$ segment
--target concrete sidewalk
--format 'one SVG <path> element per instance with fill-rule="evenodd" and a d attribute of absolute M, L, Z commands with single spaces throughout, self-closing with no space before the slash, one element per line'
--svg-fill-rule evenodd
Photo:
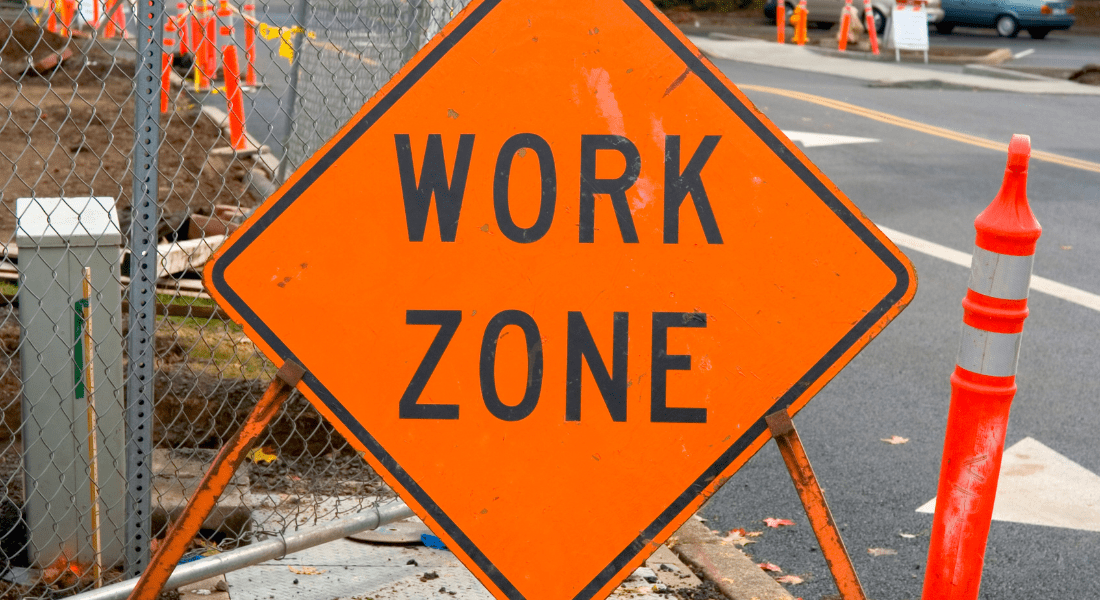
<path fill-rule="evenodd" d="M 395 545 L 368 543 L 346 538 L 301 552 L 180 588 L 180 600 L 421 600 L 427 598 L 453 598 L 457 600 L 492 600 L 492 595 L 451 552 L 418 545 Z M 612 593 L 612 598 L 682 598 L 723 600 L 722 595 L 732 600 L 792 600 L 793 596 L 734 546 L 723 542 L 702 521 L 692 518 L 668 543 L 676 552 L 663 545 L 637 571 Z M 701 581 L 681 557 L 709 582 Z M 423 526 L 415 517 L 410 522 Z"/>
<path fill-rule="evenodd" d="M 1066 80 L 1013 80 L 962 73 L 954 73 L 911 64 L 861 60 L 823 55 L 807 47 L 788 44 L 782 45 L 752 38 L 726 39 L 715 39 L 707 37 L 689 36 L 690 40 L 708 57 L 773 67 L 840 76 L 882 85 L 897 85 L 936 82 L 948 87 L 965 88 L 1031 94 L 1047 94 L 1100 96 L 1100 86 L 1085 85 Z"/>

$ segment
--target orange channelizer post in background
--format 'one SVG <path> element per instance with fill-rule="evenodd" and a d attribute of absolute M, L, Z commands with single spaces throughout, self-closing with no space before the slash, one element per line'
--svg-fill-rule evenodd
<path fill-rule="evenodd" d="M 841 18 L 840 26 L 840 30 L 838 34 L 838 51 L 845 52 L 849 39 L 851 24 L 851 12 L 852 0 L 845 0 L 845 8 Z"/>
<path fill-rule="evenodd" d="M 255 17 L 255 4 L 252 2 L 246 2 L 242 8 L 242 12 L 244 23 L 244 37 L 246 60 L 246 72 L 244 82 L 245 85 L 254 89 L 257 85 L 255 66 L 256 54 L 256 31 L 258 22 Z"/>
<path fill-rule="evenodd" d="M 1042 229 L 1030 210 L 1026 194 L 1027 169 L 1031 150 L 1029 136 L 1015 135 L 1009 144 L 1007 166 L 1000 193 L 975 221 L 977 233 L 968 292 L 962 303 L 964 310 L 962 338 L 956 367 L 950 379 L 952 392 L 922 599 L 927 600 L 975 600 L 978 596 L 985 552 L 996 492 L 1010 407 L 1017 389 L 1015 379 L 1023 326 L 1028 313 L 1027 301 L 1035 250 Z"/>
<path fill-rule="evenodd" d="M 72 27 L 77 10 L 77 8 L 75 0 L 59 0 L 61 34 L 72 37 L 73 32 Z"/>
<path fill-rule="evenodd" d="M 208 33 L 207 22 L 214 23 L 209 15 L 209 6 L 206 0 L 197 0 L 197 7 L 193 5 L 193 28 L 190 40 L 194 56 L 194 82 L 196 91 L 210 90 L 211 85 L 210 81 L 213 77 L 217 67 L 211 63 L 210 56 L 214 38 Z"/>
<path fill-rule="evenodd" d="M 98 25 L 100 20 L 100 0 L 91 0 L 92 4 L 93 15 L 92 22 L 92 26 L 94 27 Z"/>
<path fill-rule="evenodd" d="M 170 80 L 170 75 L 176 51 L 177 36 L 178 34 L 174 19 L 166 19 L 164 27 L 163 48 L 164 48 L 162 64 L 161 81 L 161 95 L 160 110 L 162 114 L 168 111 L 169 102 Z"/>
<path fill-rule="evenodd" d="M 217 37 L 218 29 L 216 10 L 212 2 L 204 0 L 203 4 L 206 8 L 205 12 L 204 27 L 204 34 L 207 40 L 205 58 L 207 66 L 207 74 L 212 80 L 217 78 L 217 72 L 219 68 Z"/>
<path fill-rule="evenodd" d="M 57 7 L 57 3 L 61 0 L 48 0 L 46 4 L 46 30 L 56 34 L 58 29 Z"/>
<path fill-rule="evenodd" d="M 125 18 L 123 12 L 123 2 L 118 2 L 115 6 L 114 10 L 111 11 L 109 16 L 105 15 L 108 20 L 104 29 L 104 36 L 107 38 L 112 38 L 116 36 L 126 37 L 125 22 Z M 105 7 L 107 6 L 107 2 L 105 2 Z"/>
<path fill-rule="evenodd" d="M 243 93 L 240 86 L 240 76 L 237 49 L 235 45 L 230 44 L 223 47 L 223 64 L 230 129 L 230 142 L 234 150 L 239 151 L 247 150 L 248 146 L 245 129 Z"/>
<path fill-rule="evenodd" d="M 777 43 L 781 44 L 785 44 L 786 14 L 786 4 L 782 1 L 777 1 L 776 12 Z"/>
<path fill-rule="evenodd" d="M 871 0 L 864 0 L 865 23 L 873 55 L 879 55 L 879 48 L 877 34 L 877 29 L 875 25 L 874 13 Z"/>
<path fill-rule="evenodd" d="M 179 40 L 178 54 L 185 55 L 189 52 L 188 39 L 188 23 L 189 9 L 186 0 L 178 0 L 176 3 L 176 15 L 174 19 L 178 34 Z"/>

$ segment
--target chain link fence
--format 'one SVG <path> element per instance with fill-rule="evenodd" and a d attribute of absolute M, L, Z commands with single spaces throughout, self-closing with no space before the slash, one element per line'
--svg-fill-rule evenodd
<path fill-rule="evenodd" d="M 150 14 L 134 14 L 130 2 L 56 0 L 0 1 L 0 408 L 4 417 L 0 429 L 0 598 L 56 598 L 93 587 L 99 562 L 103 584 L 137 576 L 217 451 L 242 423 L 276 371 L 236 325 L 227 319 L 205 292 L 200 272 L 209 256 L 270 192 L 347 122 L 382 85 L 465 5 L 464 0 L 273 0 L 268 3 L 222 3 L 216 25 L 234 24 L 231 42 L 241 48 L 241 73 L 256 74 L 243 104 L 250 151 L 232 152 L 222 76 L 194 60 L 203 29 L 195 27 L 205 3 L 153 0 Z M 190 560 L 369 507 L 391 494 L 364 461 L 297 392 L 287 402 L 184 560 Z M 168 95 L 161 111 L 158 64 L 164 35 L 177 42 Z M 215 79 L 212 86 L 194 85 L 198 68 Z M 90 291 L 84 294 L 85 269 L 90 269 Z"/>

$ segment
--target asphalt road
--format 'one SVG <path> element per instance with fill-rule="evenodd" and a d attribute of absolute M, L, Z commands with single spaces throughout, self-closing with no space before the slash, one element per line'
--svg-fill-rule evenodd
<path fill-rule="evenodd" d="M 931 29 L 929 35 L 929 42 L 932 47 L 962 47 L 1007 48 L 1017 57 L 1009 63 L 1014 66 L 1031 67 L 1045 67 L 1075 69 L 1091 63 L 1100 63 L 1100 37 L 1077 35 L 1071 32 L 1052 32 L 1043 40 L 1032 39 L 1025 31 L 1015 38 L 1004 38 L 997 35 L 993 29 L 985 29 L 958 27 L 950 35 L 942 35 Z"/>
<path fill-rule="evenodd" d="M 797 425 L 870 599 L 919 599 L 933 516 L 914 511 L 935 496 L 950 390 L 948 378 L 955 363 L 968 269 L 922 254 L 907 251 L 917 270 L 920 285 L 914 302 L 795 418 Z M 996 195 L 1004 168 L 1004 154 L 764 92 L 747 91 L 749 98 L 782 129 L 876 138 L 880 142 L 810 148 L 805 153 L 876 223 L 958 250 L 970 253 L 974 238 L 973 219 Z M 871 88 L 840 78 L 719 61 L 718 66 L 736 83 L 802 91 L 1004 143 L 1015 133 L 1031 134 L 1034 148 L 1095 161 L 1100 151 L 1100 105 L 1097 99 L 962 91 Z M 1009 425 L 1007 446 L 1030 436 L 1092 472 L 1100 474 L 1100 457 L 1094 449 L 1100 422 L 1097 412 L 1100 312 L 1033 291 L 1019 364 L 1018 391 Z M 807 581 L 789 588 L 793 595 L 816 600 L 837 593 L 777 449 L 770 443 L 722 488 L 703 510 L 713 528 L 766 531 L 747 551 L 759 562 L 771 562 Z M 1100 574 L 1100 533 L 995 521 L 991 529 L 981 597 L 998 600 L 1095 596 Z M 1100 294 L 1100 174 L 1033 160 L 1028 193 L 1044 232 L 1037 251 L 1035 274 Z M 794 527 L 768 529 L 761 520 L 770 517 L 794 519 Z M 896 434 L 910 439 L 905 445 L 890 445 L 879 440 Z M 897 555 L 871 556 L 870 548 L 896 549 Z"/>

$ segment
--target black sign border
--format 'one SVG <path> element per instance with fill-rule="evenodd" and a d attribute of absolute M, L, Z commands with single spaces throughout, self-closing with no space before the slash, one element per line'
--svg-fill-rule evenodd
<path fill-rule="evenodd" d="M 768 414 L 788 407 L 816 382 L 893 307 L 903 299 L 910 285 L 909 270 L 822 181 L 771 132 L 757 117 L 653 12 L 649 5 L 641 0 L 619 0 L 626 4 L 685 64 L 699 78 L 869 247 L 897 277 L 897 285 L 772 406 Z M 503 0 L 486 0 L 471 9 L 459 23 L 358 121 L 218 259 L 211 269 L 212 285 L 281 358 L 303 364 L 230 287 L 225 278 L 225 270 L 242 252 L 392 106 Z M 308 369 L 302 380 L 415 499 L 510 600 L 525 600 L 523 596 L 464 533 L 340 403 L 330 391 Z M 762 417 L 750 427 L 668 507 L 581 590 L 573 600 L 589 600 L 635 557 L 768 428 Z"/>

